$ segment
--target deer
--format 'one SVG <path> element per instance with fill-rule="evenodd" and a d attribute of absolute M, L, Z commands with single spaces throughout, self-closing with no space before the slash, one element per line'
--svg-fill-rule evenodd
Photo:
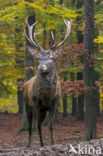
<path fill-rule="evenodd" d="M 23 90 L 23 94 L 25 106 L 26 113 L 29 126 L 29 142 L 27 147 L 30 147 L 32 143 L 33 139 L 33 136 L 35 129 L 38 129 L 39 136 L 40 142 L 40 146 L 42 146 L 44 145 L 42 135 L 42 131 L 41 126 L 48 112 L 49 120 L 49 128 L 50 132 L 51 144 L 54 144 L 53 133 L 53 121 L 56 104 L 57 104 L 61 94 L 60 82 L 59 79 L 57 72 L 56 63 L 56 59 L 60 52 L 59 52 L 58 48 L 62 46 L 67 39 L 70 34 L 71 29 L 72 21 L 71 22 L 65 19 L 64 20 L 67 29 L 66 34 L 63 40 L 62 41 L 55 44 L 54 43 L 54 35 L 52 30 L 51 32 L 52 44 L 48 50 L 41 48 L 36 39 L 34 29 L 37 22 L 35 22 L 31 25 L 29 25 L 28 18 L 27 16 L 26 23 L 26 27 L 28 31 L 27 34 L 25 30 L 25 35 L 27 39 L 31 44 L 34 48 L 29 47 L 28 49 L 33 55 L 33 56 L 38 58 L 38 62 L 39 62 L 37 74 L 26 82 L 25 82 Z M 34 49 L 35 47 L 36 49 L 36 50 Z"/>

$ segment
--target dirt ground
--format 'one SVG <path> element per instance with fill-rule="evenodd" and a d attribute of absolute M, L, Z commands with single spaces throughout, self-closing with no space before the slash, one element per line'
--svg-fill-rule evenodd
<path fill-rule="evenodd" d="M 22 122 L 22 116 L 19 114 L 6 114 L 0 113 L 0 147 L 4 148 L 2 149 L 9 148 L 13 148 L 26 147 L 26 146 L 28 142 L 28 132 L 26 131 L 21 134 L 18 134 L 18 130 L 20 130 Z M 67 119 L 66 117 L 64 120 L 60 114 L 59 119 L 60 123 L 55 123 L 54 126 L 54 140 L 55 144 L 59 144 L 75 142 L 75 141 L 78 142 L 83 141 L 84 121 L 77 121 L 74 116 L 68 115 Z M 103 117 L 99 117 L 97 121 L 97 136 L 99 137 L 103 137 Z M 49 145 L 50 144 L 49 131 L 48 126 L 43 126 L 43 133 L 44 143 L 45 145 Z M 34 140 L 35 144 L 39 145 L 39 140 L 37 131 L 36 131 L 34 136 Z"/>

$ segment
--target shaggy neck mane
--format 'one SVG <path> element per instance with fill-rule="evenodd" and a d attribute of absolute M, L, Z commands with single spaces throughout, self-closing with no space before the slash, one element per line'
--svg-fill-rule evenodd
<path fill-rule="evenodd" d="M 55 84 L 56 86 L 57 77 L 57 73 L 56 69 L 52 71 L 51 71 L 48 73 L 42 73 L 38 72 L 37 76 L 40 88 L 50 88 L 54 86 Z"/>

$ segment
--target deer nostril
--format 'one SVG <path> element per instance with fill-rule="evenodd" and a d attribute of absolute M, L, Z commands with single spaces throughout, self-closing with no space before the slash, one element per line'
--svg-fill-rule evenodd
<path fill-rule="evenodd" d="M 45 68 L 42 66 L 40 66 L 39 69 L 42 70 Z"/>
<path fill-rule="evenodd" d="M 44 65 L 40 65 L 39 68 L 40 71 L 45 71 L 46 70 L 46 66 Z"/>

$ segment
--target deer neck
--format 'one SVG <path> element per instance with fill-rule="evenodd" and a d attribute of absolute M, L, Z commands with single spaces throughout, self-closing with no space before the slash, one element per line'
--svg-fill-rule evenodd
<path fill-rule="evenodd" d="M 57 73 L 56 69 L 52 71 L 50 71 L 50 72 L 46 74 L 38 72 L 37 76 L 39 88 L 39 93 L 42 97 L 42 98 L 46 96 L 49 98 L 52 97 L 56 90 L 57 80 Z"/>
<path fill-rule="evenodd" d="M 51 87 L 54 81 L 55 82 L 57 79 L 57 73 L 56 69 L 52 71 L 51 71 L 48 73 L 40 73 L 39 71 L 37 78 L 38 76 L 39 85 L 42 86 L 47 87 Z"/>

